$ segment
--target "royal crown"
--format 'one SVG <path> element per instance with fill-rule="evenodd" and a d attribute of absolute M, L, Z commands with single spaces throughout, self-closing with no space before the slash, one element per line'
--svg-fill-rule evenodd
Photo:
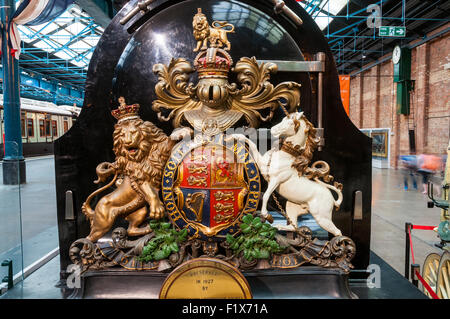
<path fill-rule="evenodd" d="M 138 113 L 140 108 L 139 104 L 126 105 L 125 101 L 126 100 L 122 97 L 119 98 L 119 103 L 120 103 L 119 107 L 111 112 L 111 113 L 117 120 L 122 121 L 126 119 L 137 118 L 139 117 Z"/>
<path fill-rule="evenodd" d="M 210 77 L 227 77 L 230 69 L 233 63 L 231 56 L 226 51 L 231 50 L 231 44 L 228 40 L 227 35 L 229 33 L 234 33 L 234 25 L 231 24 L 225 21 L 214 21 L 210 26 L 205 15 L 202 12 L 201 8 L 198 8 L 198 11 L 193 20 L 193 33 L 194 37 L 197 41 L 197 45 L 193 52 L 201 51 L 196 57 L 194 61 L 194 65 L 198 73 L 199 78 Z"/>
<path fill-rule="evenodd" d="M 198 73 L 198 78 L 211 77 L 228 77 L 228 73 L 233 63 L 231 56 L 225 51 L 221 49 L 215 48 L 209 48 L 205 51 L 203 51 L 198 54 L 194 61 L 194 65 Z"/>

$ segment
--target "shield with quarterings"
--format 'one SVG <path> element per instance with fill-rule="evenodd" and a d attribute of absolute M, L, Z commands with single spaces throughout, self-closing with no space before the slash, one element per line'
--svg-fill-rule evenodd
<path fill-rule="evenodd" d="M 171 156 L 166 165 L 163 177 L 163 199 L 170 218 L 174 224 L 180 228 L 187 228 L 191 238 L 207 238 L 222 239 L 229 233 L 234 233 L 238 231 L 241 217 L 245 214 L 256 212 L 260 195 L 260 179 L 257 167 L 244 144 L 237 142 L 230 144 L 225 142 L 221 134 L 214 137 L 188 142 L 182 142 L 173 149 Z"/>

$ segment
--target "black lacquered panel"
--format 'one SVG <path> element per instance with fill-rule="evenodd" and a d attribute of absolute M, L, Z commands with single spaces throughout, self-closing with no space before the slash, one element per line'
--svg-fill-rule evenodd
<path fill-rule="evenodd" d="M 293 0 L 284 2 L 303 19 L 304 24 L 299 28 L 285 16 L 274 14 L 272 1 L 266 0 L 231 1 L 201 0 L 175 1 L 158 0 L 153 2 L 148 13 L 143 16 L 139 14 L 123 27 L 118 21 L 136 5 L 137 0 L 131 0 L 119 12 L 105 31 L 93 55 L 88 72 L 84 109 L 75 125 L 55 143 L 55 155 L 59 229 L 62 271 L 69 264 L 68 249 L 72 242 L 87 235 L 89 228 L 88 222 L 81 212 L 81 205 L 88 195 L 98 187 L 92 182 L 96 179 L 95 168 L 102 161 L 115 161 L 112 149 L 112 136 L 115 120 L 110 114 L 111 109 L 117 108 L 117 97 L 124 95 L 129 103 L 141 103 L 141 115 L 144 120 L 150 120 L 170 134 L 172 129 L 169 123 L 160 123 L 151 109 L 151 103 L 155 98 L 154 87 L 158 79 L 151 70 L 155 63 L 169 64 L 171 58 L 183 57 L 192 62 L 196 54 L 193 50 L 195 43 L 192 33 L 192 18 L 200 6 L 211 24 L 215 20 L 225 20 L 235 25 L 235 33 L 227 35 L 233 47 L 230 52 L 235 62 L 242 56 L 253 56 L 262 60 L 297 60 L 312 59 L 317 52 L 326 52 L 326 71 L 324 75 L 324 97 L 323 122 L 326 144 L 322 152 L 316 152 L 314 160 L 320 159 L 328 162 L 331 167 L 331 174 L 344 185 L 344 200 L 339 211 L 333 215 L 333 220 L 338 227 L 355 241 L 358 251 L 353 263 L 358 268 L 366 268 L 369 260 L 371 196 L 371 141 L 353 125 L 343 109 L 340 97 L 338 77 L 333 58 L 325 38 L 309 15 Z M 272 76 L 272 83 L 276 84 L 285 81 L 295 81 L 302 84 L 301 99 L 301 108 L 312 122 L 317 126 L 317 100 L 316 75 L 306 73 L 280 72 Z M 64 197 L 67 190 L 73 190 L 77 216 L 75 221 L 64 221 Z M 363 219 L 357 222 L 352 219 L 353 192 L 360 189 L 363 194 Z M 283 116 L 281 110 L 271 122 L 262 126 L 269 127 L 279 122 Z M 236 81 L 231 75 L 230 82 Z"/>

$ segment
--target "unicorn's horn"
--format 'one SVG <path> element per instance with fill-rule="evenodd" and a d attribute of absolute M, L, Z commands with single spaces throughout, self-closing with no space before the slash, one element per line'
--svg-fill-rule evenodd
<path fill-rule="evenodd" d="M 284 107 L 282 103 L 279 103 L 279 105 L 287 117 L 290 117 L 290 113 L 288 113 L 288 112 L 285 107 Z"/>

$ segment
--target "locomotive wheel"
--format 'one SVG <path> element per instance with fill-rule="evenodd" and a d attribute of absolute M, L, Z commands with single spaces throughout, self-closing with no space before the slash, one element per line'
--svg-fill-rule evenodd
<path fill-rule="evenodd" d="M 442 256 L 439 265 L 437 281 L 437 294 L 439 298 L 444 299 L 450 299 L 450 254 L 449 252 L 445 252 Z"/>
<path fill-rule="evenodd" d="M 426 258 L 423 265 L 422 276 L 427 283 L 432 289 L 435 293 L 436 291 L 436 286 L 438 278 L 439 260 L 440 262 L 441 257 L 439 254 L 435 253 L 430 253 Z M 426 289 L 422 285 L 422 290 L 424 294 L 431 298 L 431 296 Z"/>

